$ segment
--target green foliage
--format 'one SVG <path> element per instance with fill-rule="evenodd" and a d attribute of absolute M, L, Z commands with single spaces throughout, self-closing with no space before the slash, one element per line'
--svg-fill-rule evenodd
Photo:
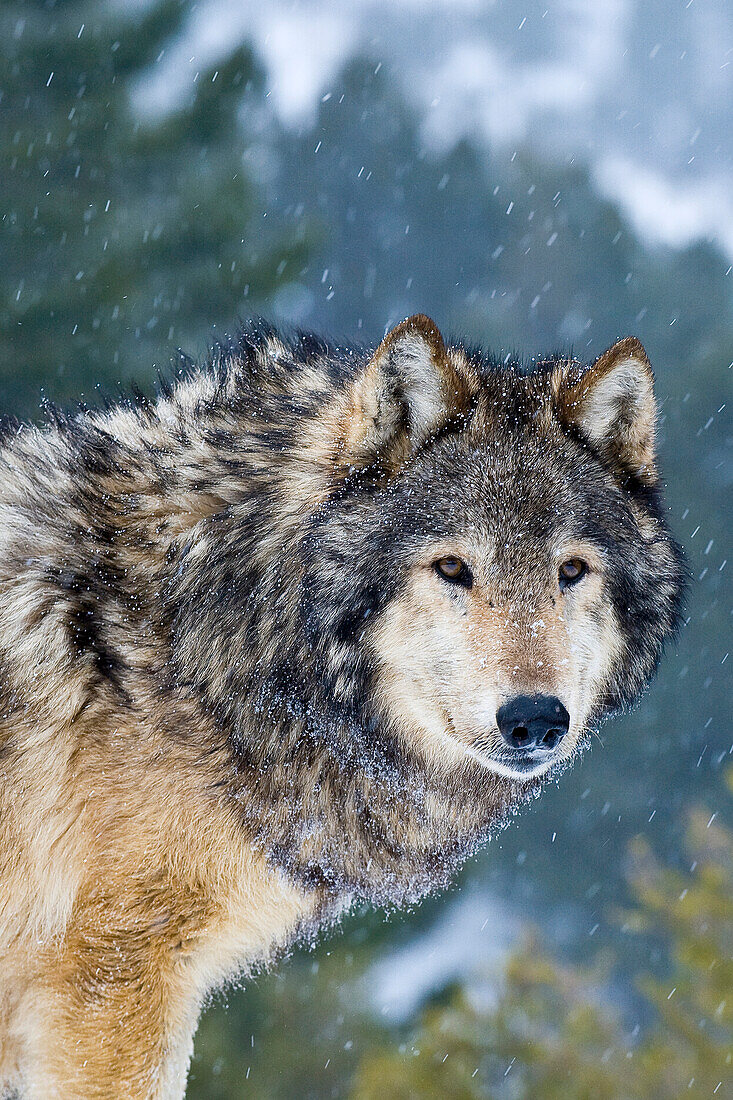
<path fill-rule="evenodd" d="M 646 966 L 636 974 L 636 1010 L 645 1023 L 631 1030 L 614 1006 L 619 997 L 608 961 L 590 970 L 559 962 L 547 954 L 537 938 L 509 959 L 496 1005 L 487 1005 L 465 991 L 455 991 L 447 1005 L 428 1008 L 408 1043 L 371 1053 L 362 1060 L 351 1091 L 351 1100 L 426 1100 L 450 1097 L 459 1100 L 531 1097 L 535 1100 L 663 1100 L 684 1095 L 698 1100 L 727 1093 L 733 1076 L 733 832 L 710 821 L 710 815 L 698 811 L 689 817 L 688 848 L 694 858 L 687 874 L 661 865 L 644 841 L 632 845 L 629 883 L 637 905 L 625 918 L 624 930 L 665 937 L 669 964 L 661 977 Z M 628 990 L 622 998 L 632 1004 Z"/>
<path fill-rule="evenodd" d="M 77 397 L 80 387 L 147 374 L 156 355 L 165 362 L 176 344 L 192 344 L 199 350 L 216 322 L 233 325 L 248 296 L 258 303 L 299 268 L 304 254 L 304 233 L 292 232 L 286 242 L 267 230 L 261 194 L 253 183 L 247 157 L 260 130 L 273 123 L 261 106 L 262 75 L 248 48 L 238 47 L 216 69 L 200 72 L 189 96 L 168 115 L 140 114 L 132 105 L 155 63 L 182 28 L 188 7 L 176 0 L 132 7 L 80 0 L 51 4 L 38 0 L 13 0 L 0 11 L 0 173 L 4 182 L 0 222 L 0 402 L 14 412 L 27 412 L 43 384 L 52 398 Z"/>
<path fill-rule="evenodd" d="M 305 953 L 279 964 L 275 973 L 248 981 L 243 997 L 227 1007 L 218 1002 L 205 1014 L 196 1037 L 194 1057 L 187 1094 L 188 1100 L 226 1100 L 240 1096 L 253 1100 L 319 1100 L 331 1096 L 343 1096 L 342 1082 L 349 1079 L 360 1056 L 383 1040 L 383 1030 L 368 1009 L 359 980 L 370 959 L 373 945 L 363 943 L 340 951 L 322 950 L 318 962 Z"/>

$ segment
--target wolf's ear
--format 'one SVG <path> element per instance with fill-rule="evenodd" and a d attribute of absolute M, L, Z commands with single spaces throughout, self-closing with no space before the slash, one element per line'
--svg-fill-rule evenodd
<path fill-rule="evenodd" d="M 447 423 L 468 413 L 476 384 L 452 360 L 435 323 L 428 316 L 417 314 L 402 322 L 387 334 L 352 388 L 341 432 L 339 464 L 353 469 L 368 466 L 380 458 L 393 470 Z"/>
<path fill-rule="evenodd" d="M 653 388 L 653 373 L 643 346 L 636 337 L 628 337 L 616 343 L 599 357 L 594 364 L 581 373 L 562 376 L 556 391 L 556 405 L 561 421 L 579 432 L 621 476 L 631 474 L 648 484 L 656 483 L 655 447 L 656 405 Z"/>

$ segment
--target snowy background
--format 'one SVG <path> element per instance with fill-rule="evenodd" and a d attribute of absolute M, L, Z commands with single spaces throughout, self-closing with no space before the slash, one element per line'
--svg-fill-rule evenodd
<path fill-rule="evenodd" d="M 138 90 L 142 110 L 169 111 L 185 96 L 197 74 L 222 60 L 236 39 L 252 42 L 267 71 L 268 92 L 280 120 L 292 131 L 313 124 L 322 98 L 333 94 L 345 62 L 357 53 L 380 59 L 397 77 L 404 93 L 420 114 L 420 131 L 427 148 L 449 149 L 463 136 L 488 148 L 513 150 L 526 144 L 548 157 L 569 156 L 588 164 L 600 193 L 616 201 L 645 241 L 681 247 L 700 239 L 715 240 L 733 261 L 733 21 L 727 0 L 610 0 L 595 4 L 582 0 L 530 3 L 489 0 L 404 0 L 398 3 L 354 0 L 349 4 L 272 0 L 268 4 L 206 0 L 193 7 L 184 33 Z"/>
<path fill-rule="evenodd" d="M 211 1008 L 201 1027 L 190 1095 L 210 1098 L 370 1096 L 363 1067 L 374 1049 L 408 1043 L 425 1004 L 441 1005 L 455 991 L 495 1005 L 509 955 L 535 926 L 547 951 L 575 966 L 606 952 L 614 960 L 601 997 L 618 1008 L 630 1036 L 647 1020 L 635 982 L 640 968 L 665 977 L 673 963 L 659 928 L 631 939 L 617 913 L 629 903 L 629 854 L 643 837 L 666 869 L 690 871 L 683 837 L 691 808 L 718 823 L 730 818 L 731 714 L 730 666 L 731 362 L 733 358 L 733 13 L 727 0 L 452 0 L 354 0 L 350 3 L 144 0 L 11 0 L 0 10 L 0 397 L 4 411 L 38 417 L 41 400 L 90 400 L 134 378 L 147 387 L 180 347 L 195 355 L 251 312 L 375 344 L 389 325 L 414 311 L 429 312 L 443 330 L 532 357 L 560 347 L 590 359 L 623 334 L 640 336 L 656 370 L 661 408 L 661 444 L 672 525 L 688 551 L 693 581 L 686 629 L 637 711 L 604 727 L 591 752 L 492 842 L 449 894 L 406 914 L 355 913 L 339 935 L 293 957 Z M 501 1078 L 491 1096 L 518 1096 Z"/>

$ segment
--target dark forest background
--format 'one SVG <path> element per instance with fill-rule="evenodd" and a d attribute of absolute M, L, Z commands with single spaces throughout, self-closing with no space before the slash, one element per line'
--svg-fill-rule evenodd
<path fill-rule="evenodd" d="M 685 631 L 638 710 L 604 727 L 591 753 L 494 839 L 450 894 L 407 914 L 353 913 L 340 931 L 216 1001 L 201 1024 L 189 1096 L 216 1099 L 239 1097 L 663 1097 L 712 1095 L 719 1080 L 730 1090 L 731 838 L 724 825 L 732 804 L 725 776 L 731 760 L 729 538 L 733 468 L 729 414 L 733 352 L 733 280 L 728 258 L 711 242 L 673 249 L 650 245 L 598 191 L 588 164 L 566 153 L 552 157 L 531 143 L 511 149 L 464 137 L 442 151 L 424 142 L 421 115 L 389 64 L 366 54 L 347 59 L 307 125 L 285 127 L 272 105 L 265 71 L 253 47 L 237 44 L 165 110 L 141 110 L 139 90 L 184 27 L 192 5 L 169 0 L 125 7 L 107 2 L 8 0 L 0 8 L 0 411 L 40 419 L 45 401 L 93 403 L 132 382 L 153 391 L 157 373 L 177 370 L 177 348 L 196 357 L 254 313 L 373 345 L 398 320 L 415 311 L 430 313 L 444 332 L 531 357 L 562 348 L 590 360 L 625 333 L 640 336 L 655 368 L 661 411 L 661 450 L 672 524 L 688 553 L 693 581 Z"/>

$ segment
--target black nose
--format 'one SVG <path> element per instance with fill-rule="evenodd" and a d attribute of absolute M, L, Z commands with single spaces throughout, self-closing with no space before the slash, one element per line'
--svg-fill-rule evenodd
<path fill-rule="evenodd" d="M 505 704 L 497 711 L 497 723 L 503 739 L 513 749 L 528 751 L 539 750 L 554 750 L 568 731 L 571 716 L 557 697 L 539 696 L 518 696 Z"/>

